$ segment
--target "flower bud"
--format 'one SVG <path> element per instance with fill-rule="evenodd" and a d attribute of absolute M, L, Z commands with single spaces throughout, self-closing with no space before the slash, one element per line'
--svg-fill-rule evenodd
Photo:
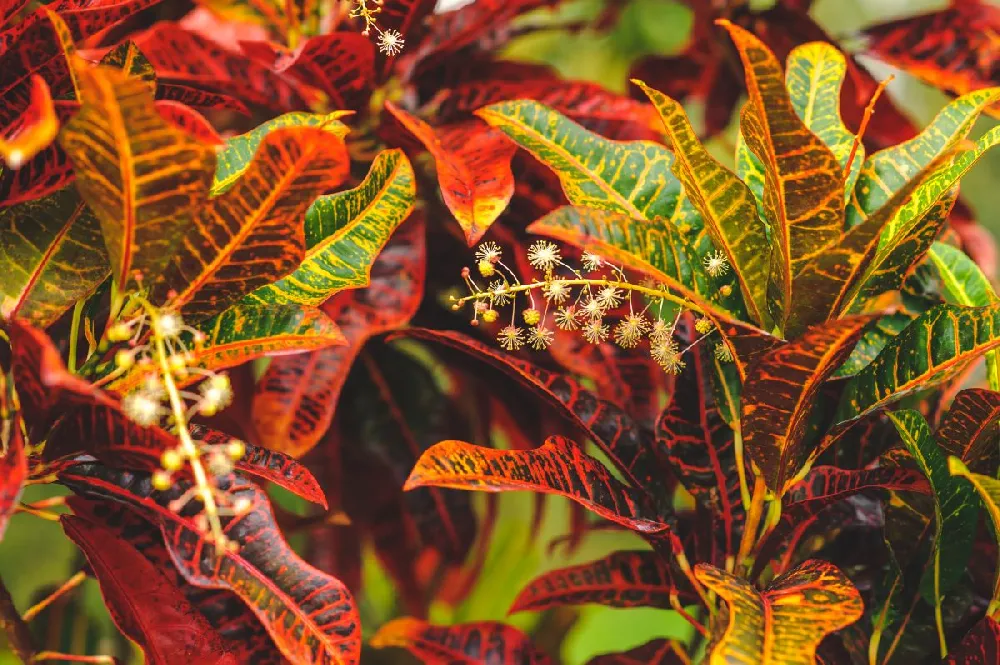
<path fill-rule="evenodd" d="M 161 470 L 157 470 L 152 477 L 152 484 L 154 488 L 159 491 L 165 491 L 171 488 L 172 482 L 170 474 Z"/>
<path fill-rule="evenodd" d="M 115 355 L 115 365 L 122 370 L 127 370 L 133 367 L 135 363 L 135 356 L 133 352 L 125 350 L 119 350 Z"/>
<path fill-rule="evenodd" d="M 537 325 L 541 320 L 541 313 L 537 309 L 533 308 L 529 308 L 522 312 L 522 316 L 525 323 L 529 325 Z"/>
<path fill-rule="evenodd" d="M 499 315 L 497 310 L 492 309 L 488 309 L 482 313 L 482 318 L 484 322 L 489 323 L 493 323 L 497 321 Z"/>
<path fill-rule="evenodd" d="M 179 470 L 183 464 L 183 458 L 177 450 L 173 449 L 170 449 L 163 452 L 161 456 L 161 465 L 166 471 L 173 472 Z"/>
<path fill-rule="evenodd" d="M 131 331 L 129 326 L 124 323 L 116 323 L 108 330 L 107 335 L 108 339 L 115 342 L 125 341 L 131 337 Z"/>
<path fill-rule="evenodd" d="M 485 259 L 478 262 L 478 269 L 480 273 L 483 277 L 488 278 L 494 275 L 496 271 L 494 264 L 490 261 Z"/>
<path fill-rule="evenodd" d="M 232 460 L 236 461 L 242 459 L 246 452 L 246 447 L 243 441 L 236 439 L 231 439 L 226 447 L 226 453 Z"/>

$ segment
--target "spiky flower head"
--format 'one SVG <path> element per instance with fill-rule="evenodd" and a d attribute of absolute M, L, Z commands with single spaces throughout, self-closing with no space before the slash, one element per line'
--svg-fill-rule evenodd
<path fill-rule="evenodd" d="M 730 348 L 725 343 L 719 342 L 714 349 L 714 355 L 720 362 L 727 363 L 732 362 L 734 359 Z"/>
<path fill-rule="evenodd" d="M 705 256 L 703 260 L 703 264 L 708 274 L 713 277 L 718 277 L 727 273 L 729 268 L 728 258 L 721 250 L 717 250 Z"/>
<path fill-rule="evenodd" d="M 490 263 L 496 263 L 502 258 L 502 251 L 500 247 L 497 243 L 490 241 L 479 243 L 475 255 L 479 261 L 486 261 Z"/>
<path fill-rule="evenodd" d="M 656 318 L 652 324 L 650 334 L 650 342 L 654 344 L 664 342 L 672 338 L 674 333 L 673 326 L 662 319 Z"/>
<path fill-rule="evenodd" d="M 509 285 L 504 279 L 497 279 L 490 283 L 489 290 L 490 298 L 493 304 L 498 305 L 504 305 L 510 302 Z"/>
<path fill-rule="evenodd" d="M 599 297 L 589 296 L 582 304 L 580 308 L 580 313 L 585 317 L 591 320 L 598 320 L 604 316 L 607 308 Z"/>
<path fill-rule="evenodd" d="M 615 342 L 624 348 L 632 348 L 636 347 L 643 336 L 650 328 L 650 324 L 644 315 L 640 313 L 631 313 L 619 322 L 615 328 Z"/>
<path fill-rule="evenodd" d="M 536 350 L 544 350 L 551 344 L 554 338 L 554 332 L 543 325 L 539 325 L 530 329 L 528 336 L 528 341 L 532 348 Z"/>
<path fill-rule="evenodd" d="M 555 279 L 548 282 L 544 285 L 542 289 L 544 297 L 549 301 L 558 304 L 565 302 L 571 294 L 571 289 L 564 280 Z"/>
<path fill-rule="evenodd" d="M 579 312 L 574 304 L 568 306 L 560 307 L 554 315 L 556 326 L 563 330 L 572 331 L 579 329 L 579 322 L 578 320 Z"/>
<path fill-rule="evenodd" d="M 559 249 L 555 244 L 545 240 L 538 240 L 530 246 L 527 255 L 530 265 L 539 270 L 552 270 L 561 260 L 561 255 Z"/>
<path fill-rule="evenodd" d="M 612 309 L 618 306 L 622 301 L 621 292 L 614 286 L 608 285 L 601 289 L 597 297 L 605 309 Z"/>
<path fill-rule="evenodd" d="M 713 330 L 714 326 L 711 320 L 706 317 L 700 317 L 695 323 L 695 329 L 699 334 L 704 335 L 708 334 Z"/>
<path fill-rule="evenodd" d="M 500 344 L 505 350 L 512 351 L 520 349 L 524 345 L 523 331 L 518 327 L 512 325 L 508 325 L 501 330 L 497 338 Z"/>
<path fill-rule="evenodd" d="M 673 339 L 651 344 L 650 349 L 651 356 L 654 360 L 663 370 L 669 374 L 679 374 L 685 365 L 679 348 L 677 344 Z"/>
<path fill-rule="evenodd" d="M 599 270 L 604 264 L 604 259 L 600 256 L 594 253 L 586 251 L 582 254 L 581 261 L 586 271 L 591 272 Z"/>
<path fill-rule="evenodd" d="M 592 344 L 598 344 L 606 340 L 609 335 L 609 326 L 602 324 L 601 319 L 591 319 L 582 327 L 582 334 L 585 340 Z"/>
<path fill-rule="evenodd" d="M 379 51 L 388 56 L 395 56 L 403 50 L 404 44 L 404 40 L 400 32 L 390 29 L 379 32 L 378 41 Z"/>
<path fill-rule="evenodd" d="M 127 395 L 122 402 L 122 409 L 126 416 L 141 426 L 146 427 L 158 424 L 165 413 L 165 410 L 158 396 L 145 389 L 139 389 Z"/>

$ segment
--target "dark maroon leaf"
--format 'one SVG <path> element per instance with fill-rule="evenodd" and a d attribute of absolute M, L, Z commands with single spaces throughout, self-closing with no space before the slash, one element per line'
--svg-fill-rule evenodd
<path fill-rule="evenodd" d="M 943 418 L 935 438 L 944 451 L 961 459 L 970 469 L 980 472 L 992 473 L 996 466 L 1000 439 L 1000 394 L 986 389 L 968 389 L 960 392 Z"/>
<path fill-rule="evenodd" d="M 993 619 L 985 616 L 965 637 L 959 646 L 952 651 L 947 661 L 947 665 L 994 665 L 1000 662 L 1000 625 Z"/>
<path fill-rule="evenodd" d="M 292 76 L 307 85 L 320 89 L 329 97 L 333 109 L 360 110 L 367 100 L 374 78 L 374 48 L 370 39 L 356 32 L 338 32 L 310 38 L 292 52 L 279 57 L 272 68 L 275 73 Z"/>
<path fill-rule="evenodd" d="M 679 653 L 676 644 L 668 640 L 662 639 L 657 639 L 629 651 L 621 653 L 610 653 L 597 656 L 588 661 L 587 665 L 682 665 L 685 661 Z"/>
<path fill-rule="evenodd" d="M 24 484 L 28 476 L 27 458 L 24 449 L 24 443 L 19 419 L 16 414 L 8 418 L 4 412 L 0 417 L 0 435 L 7 451 L 0 450 L 3 455 L 0 459 L 0 541 L 2 541 L 9 518 L 19 501 Z M 0 388 L 6 391 L 6 386 Z"/>

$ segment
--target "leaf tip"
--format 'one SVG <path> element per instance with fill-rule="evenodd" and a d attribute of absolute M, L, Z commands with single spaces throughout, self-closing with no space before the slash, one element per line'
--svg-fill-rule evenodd
<path fill-rule="evenodd" d="M 970 477 L 970 471 L 962 461 L 957 456 L 949 456 L 947 461 L 949 472 L 952 476 L 957 476 Z"/>

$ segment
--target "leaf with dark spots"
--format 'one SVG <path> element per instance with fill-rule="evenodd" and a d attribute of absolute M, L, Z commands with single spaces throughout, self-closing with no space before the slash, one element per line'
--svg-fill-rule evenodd
<path fill-rule="evenodd" d="M 386 107 L 399 122 L 420 141 L 435 160 L 439 185 L 444 201 L 465 233 L 469 247 L 476 244 L 505 209 L 514 193 L 514 180 L 510 164 L 517 148 L 497 130 L 486 126 L 477 120 L 470 120 L 459 124 L 435 128 L 388 102 Z"/>
<path fill-rule="evenodd" d="M 193 109 L 179 102 L 164 100 L 155 100 L 155 107 L 160 116 L 169 124 L 206 145 L 219 146 L 225 143 L 206 118 Z"/>
<path fill-rule="evenodd" d="M 657 639 L 635 648 L 627 652 L 603 654 L 595 657 L 588 661 L 586 665 L 682 665 L 686 656 L 683 651 L 684 647 L 673 641 L 662 639 Z"/>
<path fill-rule="evenodd" d="M 996 466 L 998 454 L 998 438 L 1000 438 L 1000 394 L 986 389 L 969 389 L 959 392 L 949 409 L 945 414 L 936 433 L 936 438 L 941 447 L 946 453 L 957 457 L 974 471 L 992 473 Z"/>
<path fill-rule="evenodd" d="M 642 429 L 622 410 L 586 391 L 571 377 L 553 373 L 501 352 L 488 345 L 456 332 L 421 329 L 409 329 L 396 334 L 439 343 L 475 357 L 503 372 L 535 391 L 546 401 L 560 409 L 560 415 L 594 441 L 633 484 L 647 489 L 661 508 L 670 505 L 668 496 L 664 489 L 665 475 L 654 449 L 652 433 Z"/>
<path fill-rule="evenodd" d="M 426 251 L 425 246 L 425 226 L 422 217 L 413 217 L 399 228 L 373 264 L 370 285 L 366 288 L 342 292 L 326 303 L 322 309 L 334 320 L 348 342 L 346 346 L 333 347 L 308 353 L 274 358 L 257 386 L 253 402 L 253 426 L 262 443 L 270 448 L 298 458 L 315 446 L 330 426 L 342 386 L 358 353 L 371 336 L 402 326 L 413 316 L 420 304 L 424 288 Z"/>
<path fill-rule="evenodd" d="M 215 548 L 206 542 L 194 523 L 190 508 L 179 513 L 169 509 L 167 505 L 189 487 L 182 481 L 165 493 L 153 490 L 149 475 L 117 470 L 90 463 L 75 466 L 60 475 L 60 481 L 82 495 L 120 501 L 161 524 L 166 544 L 175 563 L 191 584 L 209 589 L 225 589 L 236 593 L 267 629 L 275 644 L 290 661 L 329 665 L 356 665 L 360 652 L 360 627 L 357 609 L 350 593 L 339 581 L 313 568 L 300 559 L 283 540 L 278 530 L 267 498 L 261 490 L 237 477 L 222 480 L 220 487 L 233 500 L 246 499 L 252 508 L 240 516 L 222 518 L 225 536 L 237 544 L 238 550 L 217 556 Z"/>
<path fill-rule="evenodd" d="M 929 494 L 931 490 L 926 478 L 916 470 L 896 467 L 879 465 L 857 470 L 848 470 L 830 466 L 816 466 L 799 482 L 791 486 L 784 497 L 790 508 L 796 504 L 815 503 L 825 504 L 840 500 L 859 492 L 875 489 L 918 492 L 924 494 Z"/>
<path fill-rule="evenodd" d="M 810 454 L 802 448 L 809 416 L 821 385 L 849 355 L 864 329 L 873 317 L 863 316 L 836 320 L 809 328 L 801 337 L 764 354 L 748 377 L 743 389 L 742 425 L 747 452 L 760 468 L 768 487 L 780 496 L 786 491 L 788 481 L 795 476 Z"/>
<path fill-rule="evenodd" d="M 168 577 L 131 545 L 118 537 L 111 531 L 79 517 L 64 515 L 61 521 L 66 534 L 85 554 L 91 569 L 100 584 L 104 601 L 117 627 L 144 650 L 147 664 L 166 665 L 180 658 L 185 662 L 224 665 L 238 665 L 236 654 L 226 653 L 226 644 Z"/>
<path fill-rule="evenodd" d="M 696 598 L 691 590 L 678 590 L 670 566 L 657 552 L 647 551 L 621 551 L 597 560 L 548 572 L 532 580 L 520 593 L 508 612 L 540 611 L 556 607 L 595 604 L 621 608 L 636 607 L 650 607 L 670 609 L 678 603 L 689 604 Z"/>
<path fill-rule="evenodd" d="M 319 89 L 329 97 L 330 108 L 346 110 L 361 110 L 368 97 L 374 79 L 375 51 L 370 39 L 357 32 L 335 32 L 335 33 L 311 37 L 291 52 L 278 57 L 272 69 L 275 73 L 291 76 L 305 84 Z"/>
<path fill-rule="evenodd" d="M 186 106 L 210 110 L 227 110 L 248 116 L 251 114 L 244 103 L 231 96 L 216 92 L 209 91 L 174 83 L 165 83 L 161 81 L 157 85 L 156 96 L 157 100 L 177 102 Z"/>
<path fill-rule="evenodd" d="M 550 658 L 532 645 L 528 637 L 516 628 L 496 622 L 485 622 L 462 624 L 455 626 L 435 626 L 414 618 L 400 618 L 383 625 L 372 639 L 372 646 L 376 648 L 399 647 L 406 649 L 425 663 L 446 663 L 456 665 L 552 665 Z"/>

